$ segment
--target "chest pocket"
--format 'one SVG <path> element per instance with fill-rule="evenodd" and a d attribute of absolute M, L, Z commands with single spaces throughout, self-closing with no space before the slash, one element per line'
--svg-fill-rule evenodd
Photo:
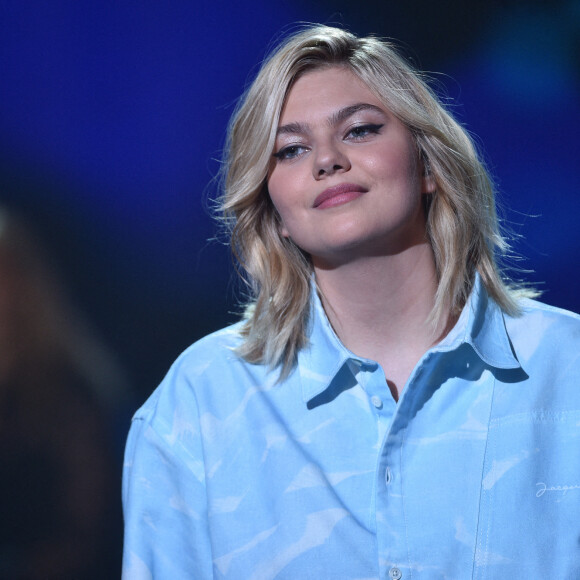
<path fill-rule="evenodd" d="M 580 411 L 563 411 L 557 413 L 527 412 L 494 419 L 490 422 L 482 485 L 474 577 L 478 579 L 545 577 L 563 579 L 580 578 Z"/>

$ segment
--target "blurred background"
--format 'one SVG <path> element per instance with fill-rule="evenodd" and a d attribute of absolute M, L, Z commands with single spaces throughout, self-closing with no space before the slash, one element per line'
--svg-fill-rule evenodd
<path fill-rule="evenodd" d="M 237 100 L 271 45 L 300 22 L 336 23 L 362 35 L 373 33 L 396 39 L 418 67 L 433 74 L 439 92 L 481 144 L 499 188 L 505 223 L 514 234 L 515 251 L 526 258 L 515 265 L 529 271 L 521 276 L 541 289 L 547 302 L 580 312 L 579 240 L 580 190 L 578 185 L 580 117 L 580 0 L 416 0 L 302 1 L 214 1 L 1 0 L 0 5 L 0 455 L 0 578 L 112 578 L 118 576 L 121 548 L 120 471 L 124 441 L 132 413 L 155 388 L 176 356 L 195 339 L 237 319 L 236 284 L 228 249 L 216 240 L 211 204 L 226 125 Z"/>

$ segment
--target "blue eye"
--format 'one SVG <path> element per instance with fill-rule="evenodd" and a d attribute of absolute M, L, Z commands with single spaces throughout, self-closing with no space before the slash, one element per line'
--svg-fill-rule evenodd
<path fill-rule="evenodd" d="M 346 135 L 346 138 L 356 139 L 362 139 L 366 137 L 370 134 L 379 134 L 381 129 L 385 125 L 381 124 L 364 124 L 366 125 L 361 125 L 351 128 Z"/>
<path fill-rule="evenodd" d="M 280 160 L 288 160 L 293 159 L 297 157 L 307 150 L 305 146 L 299 145 L 291 145 L 281 149 L 281 150 L 273 154 L 274 157 Z"/>

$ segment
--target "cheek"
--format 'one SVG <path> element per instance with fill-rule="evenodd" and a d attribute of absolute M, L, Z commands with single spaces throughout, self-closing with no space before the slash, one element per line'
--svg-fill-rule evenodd
<path fill-rule="evenodd" d="M 380 164 L 377 169 L 378 176 L 386 181 L 396 184 L 400 192 L 406 191 L 411 198 L 419 197 L 425 190 L 422 172 L 422 167 L 415 156 L 402 151 L 397 155 L 391 154 L 386 163 Z"/>

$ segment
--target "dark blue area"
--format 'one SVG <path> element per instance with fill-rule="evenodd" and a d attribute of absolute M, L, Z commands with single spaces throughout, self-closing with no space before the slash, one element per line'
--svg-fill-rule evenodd
<path fill-rule="evenodd" d="M 235 319 L 235 286 L 227 248 L 209 240 L 215 232 L 205 198 L 216 193 L 210 179 L 217 174 L 226 125 L 236 101 L 275 37 L 297 21 L 350 21 L 348 11 L 298 3 L 234 2 L 78 2 L 4 1 L 0 15 L 2 90 L 0 94 L 0 201 L 21 211 L 37 229 L 55 255 L 71 288 L 108 343 L 118 352 L 143 396 L 151 391 L 178 352 L 197 337 Z M 501 190 L 509 224 L 522 238 L 515 244 L 518 251 L 529 258 L 522 266 L 536 271 L 529 279 L 546 282 L 546 301 L 580 311 L 578 276 L 574 268 L 579 252 L 576 218 L 580 209 L 576 174 L 580 117 L 577 57 L 578 19 L 568 2 L 569 11 L 547 11 L 532 2 L 516 11 L 478 5 L 480 28 L 461 31 L 454 46 L 449 35 L 426 37 L 424 22 L 409 20 L 409 39 L 421 32 L 418 60 L 446 73 L 441 79 L 448 93 L 459 98 L 458 115 L 479 137 Z M 366 12 L 358 7 L 353 23 L 359 33 L 404 34 L 406 11 L 382 6 L 380 22 L 369 1 Z M 448 16 L 430 9 L 431 18 L 442 17 L 450 29 L 455 12 L 448 6 Z"/>
<path fill-rule="evenodd" d="M 453 67 L 460 99 L 464 104 L 464 120 L 482 144 L 497 182 L 506 225 L 516 236 L 513 244 L 517 253 L 526 258 L 515 266 L 534 271 L 524 276 L 544 292 L 543 298 L 546 302 L 576 311 L 580 310 L 580 278 L 576 267 L 580 254 L 580 238 L 578 234 L 577 217 L 580 213 L 580 199 L 576 177 L 580 147 L 577 142 L 580 126 L 580 63 L 575 48 L 580 37 L 580 14 L 575 13 L 570 2 L 567 10 L 554 11 L 549 7 L 526 6 L 502 12 L 490 26 L 481 43 L 468 59 L 457 59 Z"/>

